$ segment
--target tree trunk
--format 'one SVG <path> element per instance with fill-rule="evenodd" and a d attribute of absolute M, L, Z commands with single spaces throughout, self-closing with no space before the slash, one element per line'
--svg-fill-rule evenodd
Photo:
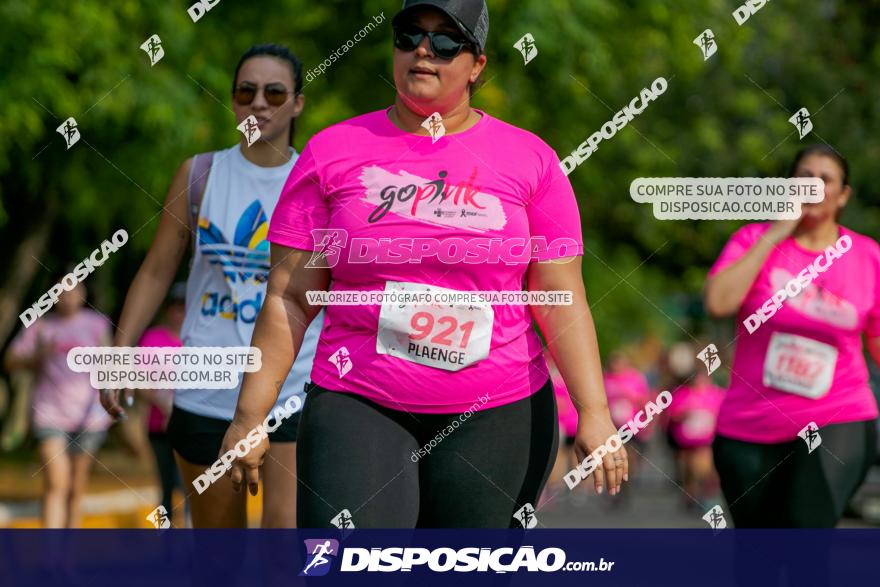
<path fill-rule="evenodd" d="M 6 341 L 20 322 L 19 315 L 32 300 L 24 300 L 33 279 L 41 265 L 38 260 L 43 256 L 49 243 L 52 225 L 54 221 L 56 208 L 50 200 L 43 214 L 38 216 L 38 222 L 21 241 L 11 257 L 11 268 L 7 276 L 6 282 L 0 286 L 0 341 Z"/>

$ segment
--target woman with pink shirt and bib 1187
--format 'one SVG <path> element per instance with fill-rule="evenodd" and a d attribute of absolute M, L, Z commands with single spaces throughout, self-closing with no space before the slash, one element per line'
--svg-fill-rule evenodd
<path fill-rule="evenodd" d="M 308 324 L 319 310 L 305 295 L 309 290 L 353 291 L 446 292 L 530 290 L 574 292 L 571 305 L 456 304 L 438 305 L 328 305 L 303 412 L 297 447 L 298 517 L 301 527 L 339 527 L 342 517 L 355 527 L 532 527 L 539 494 L 549 475 L 558 441 L 554 394 L 533 319 L 541 330 L 580 415 L 574 449 L 582 460 L 615 435 L 603 389 L 597 341 L 583 286 L 581 224 L 574 194 L 553 150 L 534 135 L 470 107 L 470 94 L 487 62 L 484 52 L 490 16 L 483 0 L 407 1 L 394 19 L 394 78 L 398 96 L 392 107 L 342 122 L 313 136 L 291 173 L 270 224 L 272 266 L 266 299 L 251 344 L 262 349 L 262 370 L 245 376 L 235 418 L 221 449 L 226 452 L 265 417 L 274 401 L 273 381 L 290 367 Z M 627 477 L 626 450 L 618 447 L 603 457 L 592 481 L 615 496 Z M 265 442 L 232 464 L 231 482 L 255 487 Z M 515 261 L 494 259 L 491 239 L 502 247 L 512 241 L 569 242 L 569 247 L 528 249 Z M 486 242 L 480 262 L 449 262 L 453 241 L 478 256 L 471 243 Z M 401 249 L 382 249 L 382 243 L 402 244 L 401 237 L 413 243 L 412 255 L 436 243 L 439 248 L 400 263 Z M 363 263 L 364 246 L 353 247 L 352 241 L 380 248 L 380 255 Z M 315 250 L 327 251 L 323 267 L 309 268 Z M 338 238 L 331 249 L 320 236 L 330 231 Z"/>
<path fill-rule="evenodd" d="M 877 404 L 869 385 L 862 343 L 863 335 L 873 360 L 880 362 L 880 248 L 875 240 L 840 225 L 837 220 L 851 193 L 847 161 L 836 151 L 822 144 L 803 149 L 795 158 L 790 175 L 794 177 L 819 177 L 824 181 L 825 195 L 823 202 L 803 205 L 801 219 L 745 225 L 731 237 L 709 274 L 705 294 L 705 307 L 714 317 L 737 315 L 737 338 L 729 388 L 720 409 L 713 452 L 723 492 L 737 527 L 835 527 L 851 497 L 863 481 L 876 455 Z M 767 301 L 782 289 L 796 293 L 777 308 Z M 772 313 L 755 329 L 756 315 L 768 308 Z"/>

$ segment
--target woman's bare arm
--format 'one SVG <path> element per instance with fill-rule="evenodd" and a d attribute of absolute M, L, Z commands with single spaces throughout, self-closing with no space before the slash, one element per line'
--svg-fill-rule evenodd
<path fill-rule="evenodd" d="M 329 268 L 304 268 L 305 264 L 312 257 L 312 252 L 271 244 L 272 267 L 270 271 L 265 300 L 258 316 L 252 338 L 251 345 L 260 349 L 262 357 L 261 369 L 244 375 L 234 421 L 246 428 L 245 433 L 265 418 L 276 401 L 280 391 L 280 384 L 286 379 L 303 341 L 306 329 L 320 311 L 321 307 L 308 304 L 306 292 L 314 290 L 326 290 L 330 280 Z"/>
<path fill-rule="evenodd" d="M 176 172 L 168 191 L 156 234 L 148 252 L 128 290 L 114 338 L 114 346 L 134 346 L 164 300 L 192 238 L 192 231 L 187 201 L 188 178 L 192 160 L 188 158 Z M 101 404 L 115 418 L 124 417 L 125 412 L 119 403 L 119 391 L 107 390 L 101 393 Z"/>
<path fill-rule="evenodd" d="M 158 309 L 164 300 L 192 238 L 192 230 L 187 202 L 188 177 L 192 159 L 187 159 L 179 168 L 170 186 L 161 215 L 158 228 L 150 248 L 127 292 L 115 337 L 115 345 L 120 346 L 133 346 L 154 317 Z"/>
<path fill-rule="evenodd" d="M 611 421 L 604 387 L 599 350 L 594 324 L 584 291 L 581 256 L 549 263 L 531 263 L 526 280 L 530 291 L 571 291 L 573 304 L 569 305 L 531 305 L 532 315 L 545 337 L 549 351 L 561 374 L 578 414 L 578 430 L 574 448 L 579 460 L 584 459 L 617 432 Z M 628 477 L 628 463 L 624 460 L 615 462 L 614 457 L 626 459 L 626 450 L 620 449 L 613 455 L 609 453 L 602 460 L 602 465 L 594 471 L 594 481 L 597 491 L 601 492 L 604 480 L 611 495 L 619 492 L 621 483 Z"/>
<path fill-rule="evenodd" d="M 224 454 L 244 438 L 264 420 L 277 399 L 281 388 L 302 345 L 306 330 L 322 308 L 308 304 L 306 292 L 328 289 L 331 273 L 327 267 L 306 269 L 305 265 L 312 256 L 311 252 L 271 244 L 271 267 L 266 296 L 255 325 L 251 345 L 260 349 L 262 358 L 260 370 L 244 374 L 234 418 L 225 435 L 220 454 Z M 246 455 L 234 461 L 228 474 L 236 491 L 240 490 L 242 482 L 247 483 L 250 493 L 256 495 L 260 467 L 268 446 L 268 441 L 264 439 Z"/>
<path fill-rule="evenodd" d="M 704 293 L 704 305 L 708 314 L 713 317 L 720 318 L 731 316 L 737 313 L 769 254 L 777 244 L 789 236 L 797 225 L 797 220 L 776 221 L 742 257 L 707 280 Z"/>

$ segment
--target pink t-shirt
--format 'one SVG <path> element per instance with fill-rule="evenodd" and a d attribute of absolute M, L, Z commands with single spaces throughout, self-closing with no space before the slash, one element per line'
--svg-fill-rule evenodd
<path fill-rule="evenodd" d="M 664 412 L 664 416 L 668 423 L 670 433 L 678 445 L 684 448 L 689 448 L 710 445 L 714 439 L 717 422 L 717 416 L 724 398 L 724 390 L 711 383 L 705 385 L 681 386 L 674 391 L 672 403 Z"/>
<path fill-rule="evenodd" d="M 100 346 L 108 344 L 111 332 L 110 323 L 104 316 L 90 309 L 81 309 L 72 317 L 62 318 L 53 312 L 41 318 L 19 333 L 10 345 L 14 353 L 27 355 L 36 351 L 40 343 L 48 346 L 48 356 L 42 368 L 36 375 L 32 395 L 32 420 L 35 428 L 53 428 L 68 432 L 86 431 L 95 432 L 107 430 L 112 421 L 101 405 L 98 391 L 91 386 L 89 373 L 72 372 L 67 364 L 67 352 L 77 346 Z"/>
<path fill-rule="evenodd" d="M 164 326 L 156 326 L 145 331 L 137 346 L 146 347 L 175 347 L 182 346 L 181 340 L 171 330 Z M 166 426 L 166 419 L 162 412 L 154 403 L 150 405 L 148 420 L 148 431 L 151 433 L 159 433 L 164 431 Z M 173 389 L 157 390 L 155 394 L 173 401 L 174 393 Z"/>
<path fill-rule="evenodd" d="M 851 237 L 852 247 L 838 258 L 796 297 L 787 299 L 781 308 L 751 335 L 742 323 L 776 292 L 824 253 L 804 249 L 791 236 L 779 244 L 769 255 L 745 299 L 737 317 L 737 343 L 728 390 L 719 415 L 718 434 L 740 440 L 763 443 L 777 443 L 795 439 L 800 431 L 812 421 L 821 427 L 830 424 L 871 420 L 878 416 L 877 403 L 871 391 L 862 346 L 862 332 L 871 338 L 880 336 L 880 246 L 872 239 L 840 226 L 840 234 Z M 733 235 L 710 271 L 710 276 L 739 259 L 770 227 L 769 222 L 745 225 Z M 814 400 L 802 392 L 807 383 L 822 392 L 821 381 L 809 378 L 832 368 L 833 374 L 827 394 Z M 776 381 L 799 381 L 799 393 L 778 388 L 792 385 Z"/>
<path fill-rule="evenodd" d="M 482 113 L 481 121 L 465 131 L 437 139 L 406 133 L 394 126 L 383 109 L 339 123 L 315 135 L 304 148 L 286 183 L 271 219 L 268 240 L 282 246 L 312 251 L 328 241 L 313 235 L 315 229 L 333 230 L 340 255 L 328 248 L 333 293 L 356 290 L 401 291 L 428 286 L 460 291 L 522 290 L 528 261 L 479 263 L 449 262 L 452 249 L 422 256 L 419 263 L 388 262 L 396 253 L 370 257 L 363 246 L 351 246 L 355 239 L 440 239 L 466 246 L 471 240 L 543 237 L 548 246 L 537 249 L 536 260 L 582 255 L 581 224 L 574 193 L 554 151 L 535 135 Z M 493 305 L 490 309 L 411 306 L 402 309 L 392 305 L 328 306 L 311 374 L 313 382 L 330 389 L 355 393 L 392 409 L 429 413 L 465 412 L 482 395 L 489 394 L 489 407 L 515 402 L 537 391 L 549 379 L 540 341 L 534 330 L 528 305 Z M 553 248 L 555 238 L 566 238 L 571 246 Z"/>
<path fill-rule="evenodd" d="M 629 421 L 640 411 L 645 409 L 646 404 L 650 399 L 650 389 L 644 375 L 635 368 L 627 368 L 617 372 L 605 372 L 603 378 L 610 414 L 615 427 L 619 428 Z"/>

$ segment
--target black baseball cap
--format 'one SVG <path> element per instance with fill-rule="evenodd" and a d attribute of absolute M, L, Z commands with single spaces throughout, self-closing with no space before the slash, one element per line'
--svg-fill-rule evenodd
<path fill-rule="evenodd" d="M 401 9 L 394 18 L 392 22 L 393 26 L 397 27 L 414 8 L 428 6 L 436 8 L 445 14 L 453 21 L 464 36 L 476 46 L 478 55 L 484 53 L 489 27 L 488 9 L 484 0 L 405 0 Z"/>

